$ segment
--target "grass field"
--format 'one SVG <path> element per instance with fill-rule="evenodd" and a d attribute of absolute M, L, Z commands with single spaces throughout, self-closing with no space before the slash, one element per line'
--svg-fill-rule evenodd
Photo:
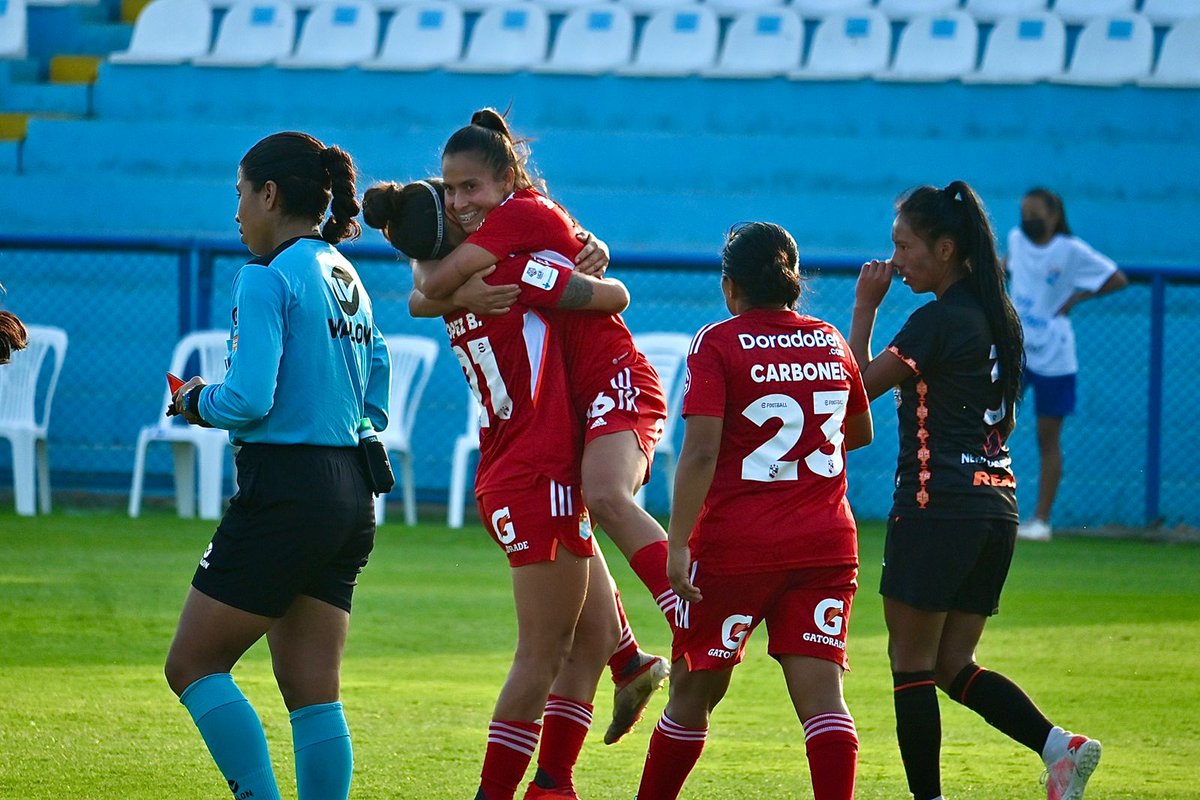
<path fill-rule="evenodd" d="M 188 581 L 213 525 L 155 514 L 138 520 L 97 512 L 24 519 L 0 512 L 0 798 L 200 799 L 229 797 L 194 727 L 161 678 L 161 665 Z M 1195 765 L 1200 762 L 1200 546 L 1073 539 L 1020 546 L 1000 614 L 985 638 L 979 661 L 1021 682 L 1056 723 L 1103 740 L 1104 759 L 1089 788 L 1088 800 L 1197 798 Z M 431 524 L 412 529 L 383 526 L 371 563 L 361 580 L 344 670 L 344 698 L 356 748 L 355 798 L 472 798 L 491 706 L 510 659 L 514 634 L 506 566 L 477 527 L 455 532 Z M 760 632 L 715 718 L 705 754 L 685 789 L 685 797 L 709 800 L 810 797 L 802 736 Z M 894 736 L 889 673 L 877 586 L 882 537 L 879 525 L 863 526 L 863 587 L 853 612 L 849 648 L 853 669 L 845 685 L 861 739 L 858 798 L 907 798 Z M 1043 797 L 1040 760 L 943 697 L 944 788 L 951 799 L 1006 800 Z M 599 741 L 610 710 L 607 684 L 597 700 L 596 723 L 576 773 L 584 800 L 633 797 L 651 726 L 650 719 L 614 748 Z M 285 798 L 294 796 L 288 716 L 274 687 L 264 646 L 257 646 L 234 672 L 264 721 Z M 667 653 L 667 628 L 648 597 L 611 546 L 607 552 L 644 649 Z M 665 699 L 658 696 L 648 715 L 655 718 Z"/>

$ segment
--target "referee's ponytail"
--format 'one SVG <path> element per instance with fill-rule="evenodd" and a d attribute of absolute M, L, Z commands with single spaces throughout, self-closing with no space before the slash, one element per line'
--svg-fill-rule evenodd
<path fill-rule="evenodd" d="M 942 189 L 931 186 L 919 187 L 903 197 L 898 205 L 898 214 L 931 249 L 937 240 L 947 236 L 954 243 L 956 258 L 960 259 L 967 269 L 966 281 L 983 305 L 997 353 L 1005 415 L 995 424 L 1006 437 L 1015 426 L 1015 406 L 1019 393 L 1024 354 L 1022 327 L 1006 290 L 1004 270 L 996 253 L 994 234 L 986 210 L 976 192 L 965 181 L 954 181 Z"/>
<path fill-rule="evenodd" d="M 257 192 L 269 181 L 276 183 L 283 210 L 289 216 L 321 223 L 332 203 L 332 215 L 321 227 L 322 238 L 332 244 L 357 237 L 362 229 L 354 218 L 359 212 L 356 188 L 356 170 L 349 153 L 337 147 L 328 147 L 312 136 L 299 132 L 280 132 L 262 139 L 244 155 L 239 165 L 243 176 Z"/>

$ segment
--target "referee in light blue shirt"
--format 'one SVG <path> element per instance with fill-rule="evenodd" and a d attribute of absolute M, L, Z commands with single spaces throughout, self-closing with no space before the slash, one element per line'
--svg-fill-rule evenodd
<path fill-rule="evenodd" d="M 357 446 L 359 422 L 366 418 L 376 430 L 386 427 L 390 368 L 385 342 L 376 329 L 370 299 L 354 268 L 333 245 L 358 233 L 355 170 L 348 153 L 301 133 L 279 133 L 262 140 L 243 157 L 238 174 L 238 221 L 243 241 L 257 257 L 240 270 L 234 282 L 228 373 L 224 382 L 208 386 L 195 377 L 175 392 L 173 408 L 191 423 L 226 429 L 237 446 L 238 490 L 196 570 L 166 662 L 166 679 L 190 714 L 235 797 L 280 798 L 260 720 L 233 681 L 230 670 L 249 647 L 266 634 L 279 687 L 291 716 L 299 800 L 335 800 L 348 797 L 353 765 L 349 730 L 339 698 L 341 658 L 348 629 L 353 588 L 373 546 L 375 530 L 372 485 Z"/>

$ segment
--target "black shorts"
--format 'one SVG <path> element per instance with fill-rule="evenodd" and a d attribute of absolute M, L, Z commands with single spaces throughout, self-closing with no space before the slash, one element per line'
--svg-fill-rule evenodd
<path fill-rule="evenodd" d="M 375 530 L 373 498 L 357 448 L 250 444 L 242 447 L 236 457 L 238 488 L 193 577 L 192 586 L 203 594 L 244 611 L 271 617 L 282 617 L 298 595 L 306 595 L 349 611 L 355 584 L 373 546 Z"/>
<path fill-rule="evenodd" d="M 1011 564 L 1016 536 L 1017 522 L 1000 519 L 916 519 L 895 516 L 889 517 L 880 590 L 883 596 L 923 610 L 942 612 L 955 611 L 990 616 L 998 612 L 1000 595 Z"/>

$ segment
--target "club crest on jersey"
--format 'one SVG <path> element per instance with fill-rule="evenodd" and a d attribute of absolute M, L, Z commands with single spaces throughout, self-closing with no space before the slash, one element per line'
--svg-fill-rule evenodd
<path fill-rule="evenodd" d="M 768 468 L 768 474 L 770 479 L 773 480 L 778 476 L 779 472 L 779 463 L 771 463 Z"/>
<path fill-rule="evenodd" d="M 355 275 L 341 265 L 336 265 L 332 271 L 330 285 L 339 306 L 346 315 L 352 316 L 358 312 L 360 305 L 360 295 Z"/>

